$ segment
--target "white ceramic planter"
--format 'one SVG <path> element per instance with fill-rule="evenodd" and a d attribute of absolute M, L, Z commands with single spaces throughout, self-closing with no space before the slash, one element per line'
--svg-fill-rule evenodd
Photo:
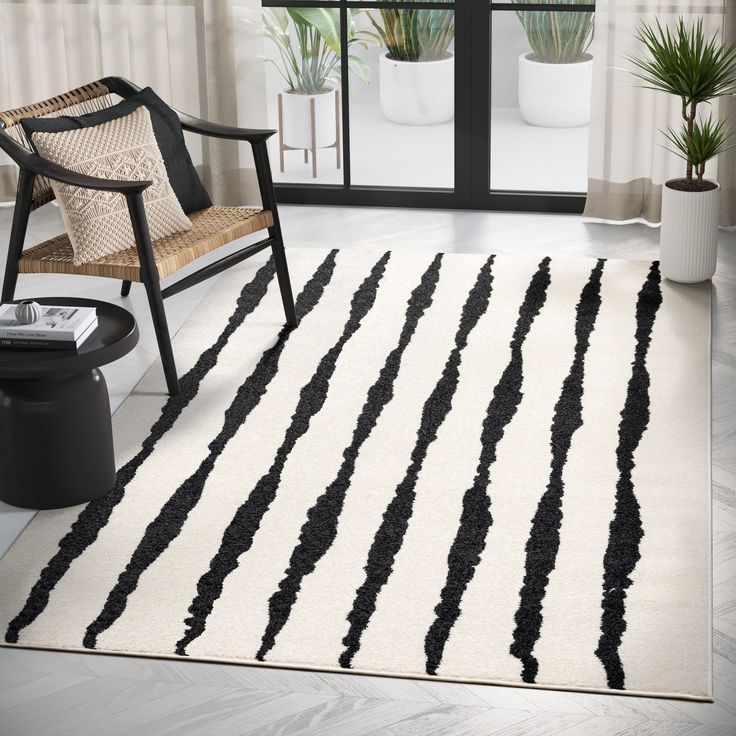
<path fill-rule="evenodd" d="M 673 189 L 666 182 L 662 189 L 662 214 L 660 238 L 660 271 L 669 280 L 685 283 L 693 283 L 711 279 L 716 270 L 718 237 L 720 186 L 707 191 L 692 192 Z"/>
<path fill-rule="evenodd" d="M 536 126 L 564 128 L 586 126 L 590 121 L 590 116 L 592 81 L 592 57 L 588 57 L 584 61 L 567 64 L 553 64 L 534 61 L 530 52 L 525 52 L 519 56 L 518 77 L 518 98 L 521 115 L 528 124 Z"/>
<path fill-rule="evenodd" d="M 328 88 L 319 94 L 313 95 L 298 94 L 290 91 L 284 91 L 282 95 L 283 113 L 283 134 L 285 146 L 300 149 L 312 149 L 312 124 L 311 101 L 314 99 L 316 140 L 316 147 L 321 148 L 333 145 L 336 140 L 336 98 L 334 89 Z"/>
<path fill-rule="evenodd" d="M 436 61 L 416 62 L 396 61 L 383 54 L 380 58 L 379 70 L 380 82 L 380 98 L 382 110 L 388 120 L 395 123 L 407 125 L 429 125 L 446 123 L 452 120 L 454 115 L 454 57 L 450 53 L 446 59 Z"/>

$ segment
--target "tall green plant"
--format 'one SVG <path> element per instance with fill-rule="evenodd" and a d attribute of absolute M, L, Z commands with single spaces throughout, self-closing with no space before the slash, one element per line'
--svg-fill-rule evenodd
<path fill-rule="evenodd" d="M 405 8 L 396 9 L 380 8 L 378 20 L 369 12 L 369 17 L 381 40 L 388 50 L 390 59 L 401 61 L 417 62 L 442 60 L 448 56 L 448 49 L 454 37 L 455 27 L 454 11 L 450 10 L 421 8 L 417 9 Z"/>
<path fill-rule="evenodd" d="M 265 35 L 273 41 L 279 52 L 280 60 L 270 59 L 286 82 L 288 90 L 300 94 L 320 94 L 329 82 L 338 84 L 340 80 L 340 29 L 339 10 L 335 8 L 266 8 L 263 12 Z M 370 31 L 357 31 L 352 13 L 348 10 L 348 49 L 352 46 L 366 47 L 377 39 Z M 365 84 L 369 84 L 371 76 L 369 66 L 359 57 L 348 52 L 348 66 L 350 71 Z"/>
<path fill-rule="evenodd" d="M 594 13 L 588 12 L 540 11 L 517 10 L 517 15 L 524 29 L 536 61 L 543 63 L 565 64 L 579 62 L 584 58 L 593 36 Z M 580 0 L 536 0 L 542 4 L 564 5 L 569 4 L 580 4 Z M 518 5 L 527 0 L 511 0 Z"/>
<path fill-rule="evenodd" d="M 709 113 L 708 119 L 700 119 L 697 106 L 727 94 L 736 94 L 736 42 L 723 44 L 716 33 L 707 43 L 704 36 L 702 19 L 688 26 L 680 16 L 673 32 L 656 21 L 656 27 L 643 23 L 637 31 L 637 37 L 648 53 L 644 58 L 628 56 L 637 69 L 632 73 L 644 83 L 643 87 L 676 95 L 681 101 L 682 128 L 675 130 L 669 125 L 663 133 L 673 146 L 670 150 L 686 161 L 686 181 L 694 188 L 706 188 L 703 178 L 707 161 L 729 148 L 729 140 L 735 131 L 726 129 L 725 121 L 715 123 Z"/>

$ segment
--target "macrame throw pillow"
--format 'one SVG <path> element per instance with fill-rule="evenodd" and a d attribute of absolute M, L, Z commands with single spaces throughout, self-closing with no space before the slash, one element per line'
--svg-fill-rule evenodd
<path fill-rule="evenodd" d="M 170 185 L 165 166 L 154 135 L 149 112 L 145 107 L 139 107 L 128 115 L 96 126 L 53 133 L 33 133 L 33 144 L 42 157 L 74 171 L 99 178 L 122 180 L 149 180 L 154 183 L 142 193 L 151 241 L 191 229 L 191 222 L 184 212 Z M 74 264 L 79 265 L 136 246 L 125 197 L 121 194 L 82 188 L 52 181 L 52 187 L 60 206 L 74 254 Z"/>
<path fill-rule="evenodd" d="M 165 164 L 170 183 L 185 213 L 201 210 L 212 206 L 212 202 L 201 182 L 186 147 L 183 131 L 178 116 L 151 88 L 147 87 L 114 105 L 82 115 L 58 115 L 21 119 L 20 123 L 27 137 L 33 144 L 33 135 L 38 132 L 57 132 L 99 125 L 127 115 L 141 106 L 145 106 L 150 114 L 155 137 Z"/>

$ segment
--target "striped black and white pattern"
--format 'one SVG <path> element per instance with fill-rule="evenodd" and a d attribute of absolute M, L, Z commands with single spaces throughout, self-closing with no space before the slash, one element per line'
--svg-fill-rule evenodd
<path fill-rule="evenodd" d="M 709 298 L 706 292 L 666 283 L 653 263 L 571 258 L 523 258 L 293 250 L 289 253 L 300 327 L 284 329 L 272 262 L 238 268 L 225 275 L 175 340 L 178 359 L 186 371 L 179 397 L 162 397 L 160 365 L 151 371 L 114 417 L 120 472 L 113 492 L 85 507 L 38 514 L 0 563 L 0 626 L 7 645 L 81 649 L 578 689 L 599 689 L 708 699 L 710 692 Z"/>

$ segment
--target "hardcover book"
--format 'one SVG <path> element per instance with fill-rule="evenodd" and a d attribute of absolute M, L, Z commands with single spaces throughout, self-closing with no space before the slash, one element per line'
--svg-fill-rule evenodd
<path fill-rule="evenodd" d="M 94 320 L 80 336 L 75 340 L 49 339 L 31 339 L 19 337 L 5 338 L 0 336 L 0 348 L 7 347 L 26 349 L 76 350 L 93 334 L 98 324 L 96 317 Z"/>
<path fill-rule="evenodd" d="M 20 324 L 15 316 L 15 304 L 10 304 L 0 305 L 0 340 L 20 340 L 28 342 L 42 341 L 47 342 L 59 341 L 64 343 L 79 344 L 79 339 L 88 332 L 91 325 L 97 324 L 96 309 L 92 307 L 64 306 L 42 305 L 42 317 L 32 324 Z"/>

